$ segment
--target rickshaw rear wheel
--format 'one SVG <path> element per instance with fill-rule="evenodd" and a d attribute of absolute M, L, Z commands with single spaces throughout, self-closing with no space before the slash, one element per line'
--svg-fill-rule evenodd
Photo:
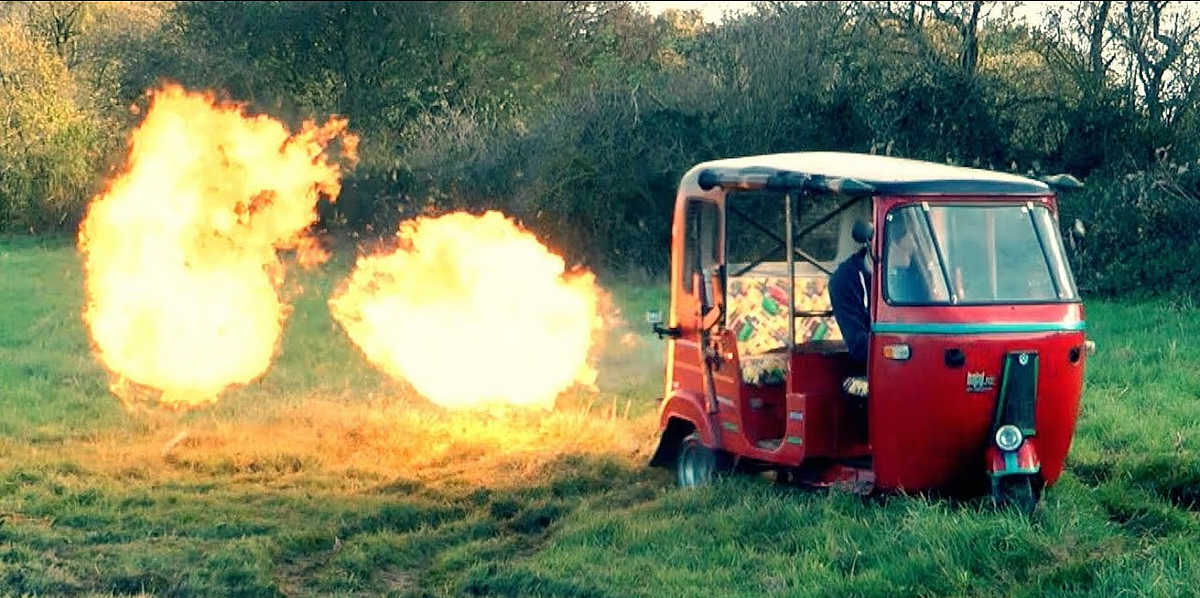
<path fill-rule="evenodd" d="M 714 478 L 728 473 L 732 470 L 733 460 L 728 453 L 705 446 L 699 434 L 694 432 L 681 439 L 677 452 L 676 469 L 676 476 L 677 484 L 681 487 L 698 487 L 710 484 Z"/>
<path fill-rule="evenodd" d="M 992 481 L 993 498 L 997 506 L 1001 508 L 1012 508 L 1027 516 L 1032 515 L 1036 509 L 1041 497 L 1042 484 L 1039 476 L 1035 474 L 1020 474 L 1001 477 Z"/>

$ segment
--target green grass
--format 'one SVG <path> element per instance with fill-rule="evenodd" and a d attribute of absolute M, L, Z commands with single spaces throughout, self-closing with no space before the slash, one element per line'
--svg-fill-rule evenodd
<path fill-rule="evenodd" d="M 69 241 L 0 239 L 0 596 L 648 596 L 916 596 L 1189 596 L 1200 583 L 1200 320 L 1189 302 L 1088 303 L 1089 332 L 1100 348 L 1091 362 L 1079 428 L 1066 473 L 1032 519 L 994 510 L 982 500 L 961 502 L 904 496 L 861 498 L 839 493 L 782 489 L 761 478 L 735 478 L 696 492 L 673 489 L 669 474 L 643 467 L 655 438 L 655 399 L 662 391 L 661 344 L 643 332 L 642 311 L 665 305 L 663 290 L 637 281 L 603 280 L 625 321 L 606 336 L 598 390 L 569 390 L 553 414 L 459 415 L 430 406 L 406 385 L 374 372 L 331 321 L 324 303 L 351 263 L 346 255 L 317 272 L 298 274 L 288 291 L 296 306 L 272 368 L 256 382 L 227 392 L 216 406 L 180 413 L 148 408 L 127 411 L 110 393 L 108 375 L 92 355 L 80 313 L 82 281 L 79 259 Z"/>

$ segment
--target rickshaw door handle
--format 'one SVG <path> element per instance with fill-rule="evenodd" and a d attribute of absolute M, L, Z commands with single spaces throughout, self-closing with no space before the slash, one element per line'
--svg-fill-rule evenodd
<path fill-rule="evenodd" d="M 960 348 L 952 348 L 946 350 L 944 354 L 944 358 L 946 366 L 952 368 L 959 368 L 965 366 L 965 354 Z"/>

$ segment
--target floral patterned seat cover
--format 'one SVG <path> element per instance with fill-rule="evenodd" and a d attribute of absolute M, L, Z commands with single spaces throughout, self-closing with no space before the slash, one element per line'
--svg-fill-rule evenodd
<path fill-rule="evenodd" d="M 787 274 L 778 272 L 783 263 L 764 263 L 745 274 L 729 278 L 727 292 L 727 323 L 736 336 L 743 379 L 747 383 L 756 385 L 779 383 L 785 381 L 787 368 Z M 797 312 L 829 311 L 828 278 L 823 272 L 806 264 L 797 264 L 795 308 Z M 842 338 L 834 318 L 828 317 L 796 317 L 795 332 L 797 346 L 812 341 L 838 341 Z"/>

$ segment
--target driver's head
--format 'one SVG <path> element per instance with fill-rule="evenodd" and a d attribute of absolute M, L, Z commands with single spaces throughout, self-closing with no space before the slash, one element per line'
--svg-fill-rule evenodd
<path fill-rule="evenodd" d="M 874 227 L 868 222 L 861 220 L 856 220 L 853 225 L 851 235 L 853 239 L 859 246 L 855 254 L 858 259 L 861 260 L 863 269 L 868 273 L 873 273 L 873 261 L 872 242 L 874 238 Z"/>
<path fill-rule="evenodd" d="M 910 229 L 909 220 L 906 214 L 900 213 L 888 219 L 888 235 L 889 251 L 894 261 L 902 262 L 909 260 L 916 246 L 915 238 Z"/>

